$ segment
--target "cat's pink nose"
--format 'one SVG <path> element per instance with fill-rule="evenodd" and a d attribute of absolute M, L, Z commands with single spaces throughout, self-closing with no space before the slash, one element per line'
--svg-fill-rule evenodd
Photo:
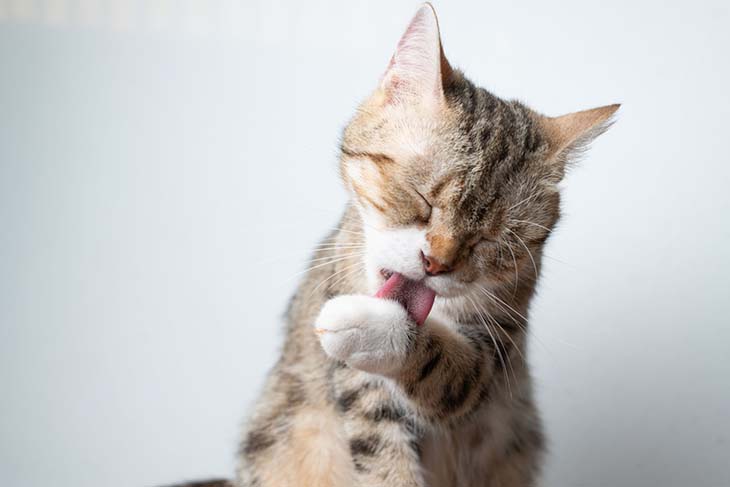
<path fill-rule="evenodd" d="M 426 274 L 430 276 L 433 276 L 451 271 L 451 266 L 440 262 L 435 258 L 431 256 L 428 256 L 421 252 L 421 256 Z"/>

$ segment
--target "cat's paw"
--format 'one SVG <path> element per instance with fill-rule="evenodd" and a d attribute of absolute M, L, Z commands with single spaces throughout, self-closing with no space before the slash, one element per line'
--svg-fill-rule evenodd
<path fill-rule="evenodd" d="M 396 371 L 402 364 L 406 356 L 411 335 L 414 331 L 414 325 L 404 307 L 395 301 L 360 295 L 342 295 L 334 298 L 325 303 L 314 324 L 316 333 L 325 352 L 331 357 L 345 362 L 352 367 L 369 372 L 388 375 Z"/>

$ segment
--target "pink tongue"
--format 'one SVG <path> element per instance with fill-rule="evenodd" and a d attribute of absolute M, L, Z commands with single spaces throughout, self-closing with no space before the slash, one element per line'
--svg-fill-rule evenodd
<path fill-rule="evenodd" d="M 424 285 L 422 281 L 415 281 L 407 278 L 401 274 L 397 273 L 393 273 L 378 291 L 375 296 L 379 298 L 396 300 L 403 305 L 417 324 L 422 325 L 425 321 L 432 308 L 435 298 L 435 292 Z"/>

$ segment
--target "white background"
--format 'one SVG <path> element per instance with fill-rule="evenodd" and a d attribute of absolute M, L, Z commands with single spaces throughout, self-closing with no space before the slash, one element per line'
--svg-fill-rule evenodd
<path fill-rule="evenodd" d="M 0 484 L 4 486 L 145 486 L 215 475 L 231 477 L 240 425 L 278 351 L 282 336 L 281 314 L 310 247 L 335 223 L 346 199 L 337 179 L 335 158 L 339 132 L 359 100 L 372 89 L 417 4 L 413 2 L 252 2 L 220 1 L 0 0 Z M 623 103 L 617 122 L 565 182 L 564 220 L 549 242 L 544 273 L 531 313 L 533 370 L 551 444 L 543 485 L 552 487 L 635 486 L 730 486 L 730 268 L 730 159 L 728 155 L 730 11 L 727 2 L 568 1 L 554 2 L 437 2 L 446 54 L 474 80 L 501 96 L 518 98 L 550 115 L 616 102 Z"/>

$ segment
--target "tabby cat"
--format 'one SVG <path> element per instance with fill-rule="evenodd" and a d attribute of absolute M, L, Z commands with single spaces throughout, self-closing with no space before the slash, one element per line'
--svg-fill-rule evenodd
<path fill-rule="evenodd" d="M 320 244 L 287 312 L 287 336 L 281 357 L 271 372 L 244 435 L 235 485 L 242 487 L 347 487 L 354 486 L 425 487 L 530 486 L 536 483 L 545 442 L 534 403 L 526 356 L 527 314 L 541 266 L 543 245 L 559 218 L 559 184 L 571 159 L 608 126 L 618 104 L 556 117 L 546 117 L 516 101 L 505 101 L 474 85 L 444 57 L 436 15 L 430 4 L 420 7 L 403 35 L 381 81 L 344 130 L 339 163 L 343 181 L 352 196 L 337 229 Z"/>

